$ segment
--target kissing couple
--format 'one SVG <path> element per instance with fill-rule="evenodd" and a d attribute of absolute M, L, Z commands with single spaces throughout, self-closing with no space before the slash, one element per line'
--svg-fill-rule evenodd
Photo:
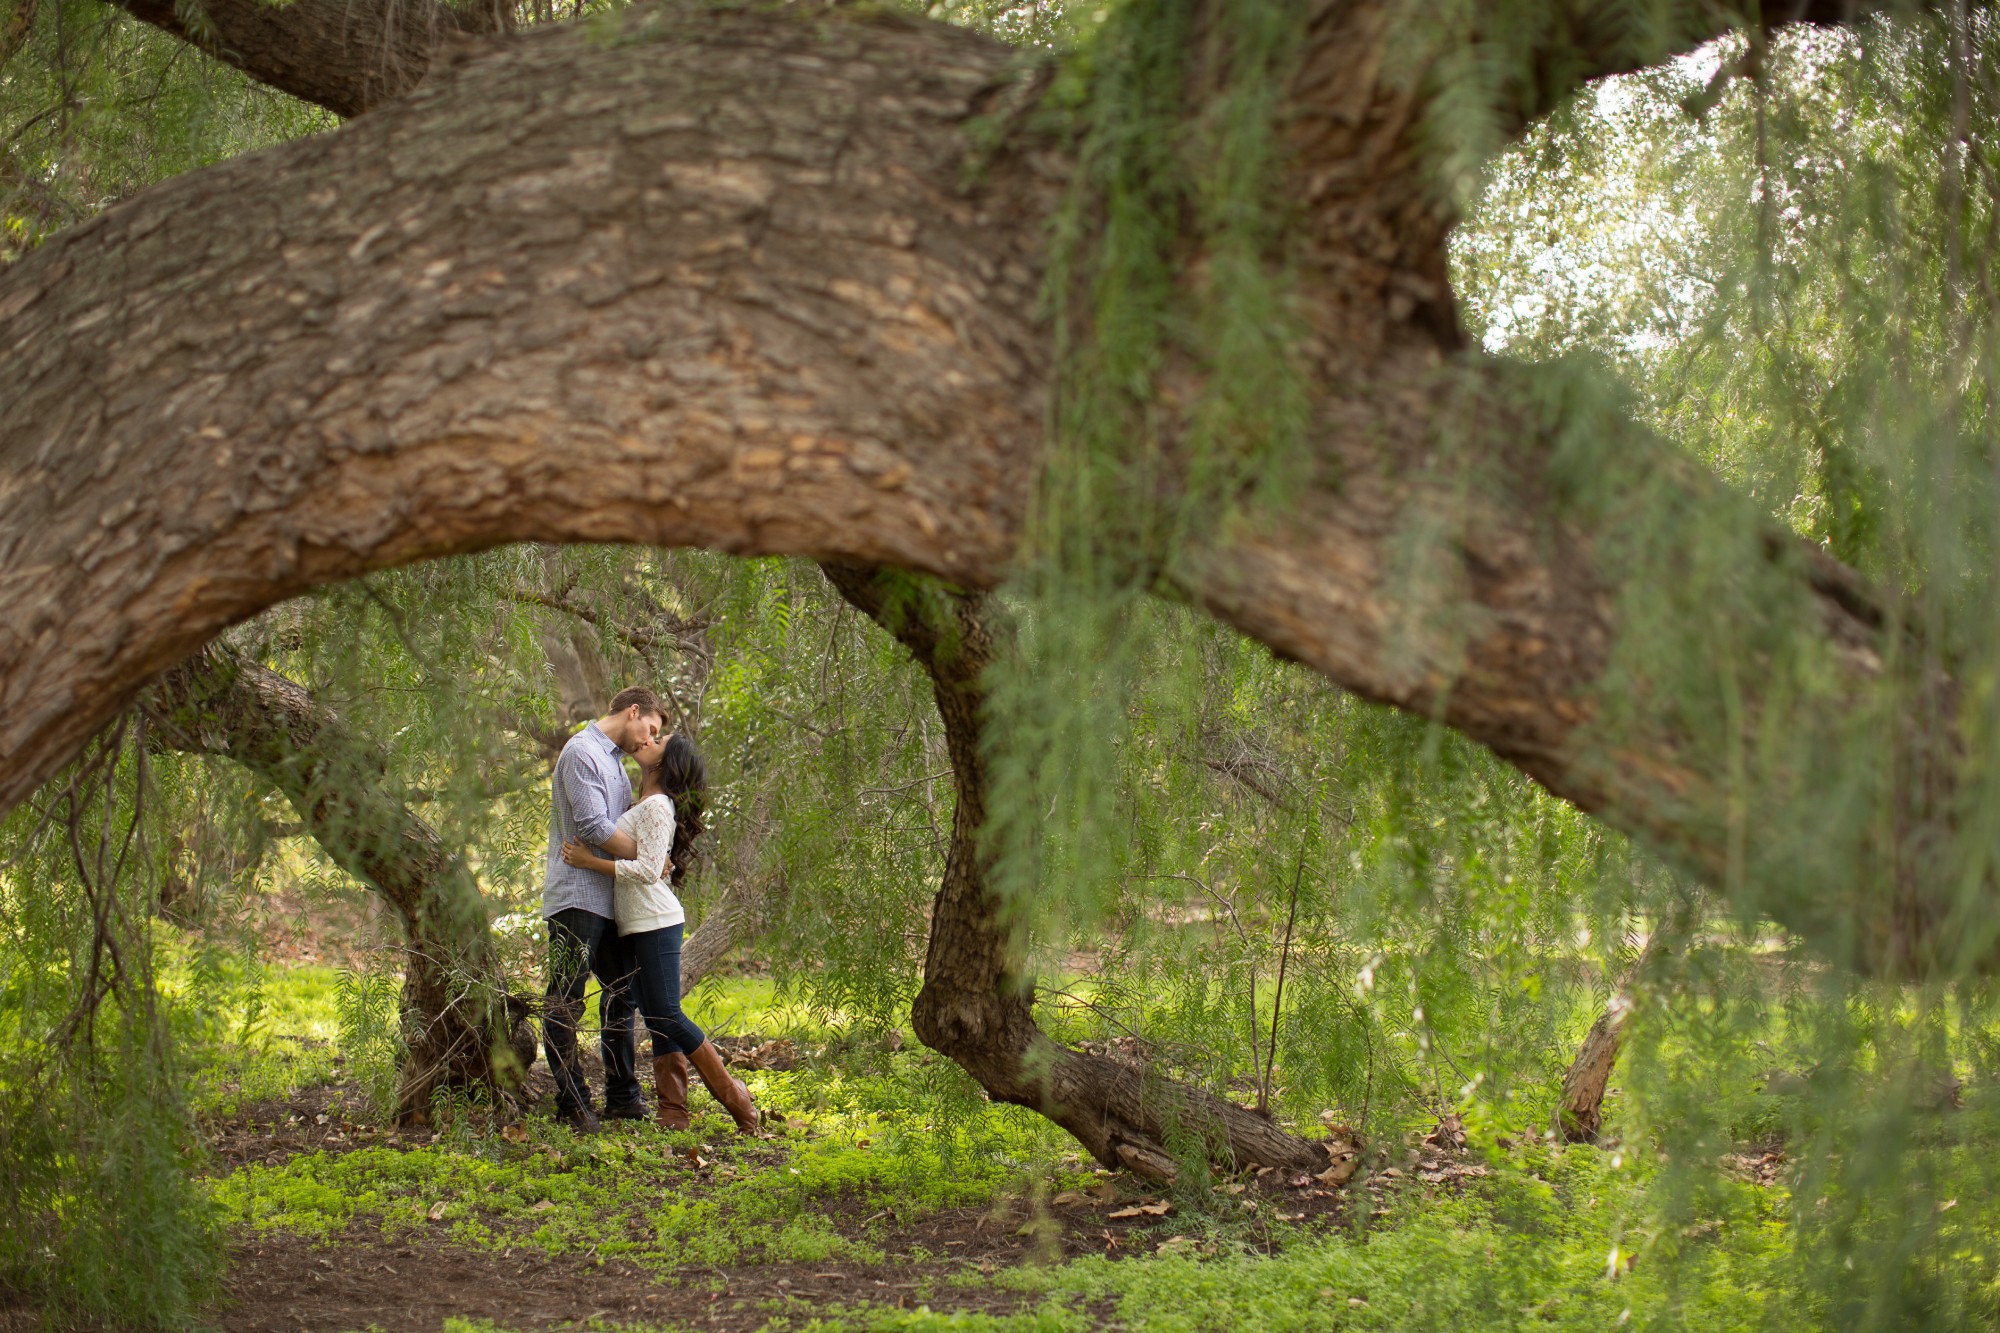
<path fill-rule="evenodd" d="M 702 825 L 705 766 L 693 743 L 679 734 L 664 734 L 666 706 L 651 690 L 634 685 L 615 695 L 610 712 L 568 740 L 551 775 L 552 806 L 542 913 L 549 933 L 549 972 L 543 1028 L 545 1052 L 557 1089 L 556 1116 L 579 1134 L 596 1134 L 600 1126 L 578 1063 L 577 1034 L 589 974 L 599 979 L 600 1038 L 608 1118 L 642 1120 L 648 1115 L 637 1076 L 635 1014 L 651 1032 L 659 1127 L 673 1131 L 689 1128 L 688 1092 L 690 1066 L 743 1133 L 757 1133 L 760 1116 L 745 1085 L 730 1074 L 714 1046 L 681 1009 L 680 959 L 686 915 L 673 889 L 683 878 Z M 642 775 L 637 804 L 622 761 L 627 753 L 637 759 Z"/>

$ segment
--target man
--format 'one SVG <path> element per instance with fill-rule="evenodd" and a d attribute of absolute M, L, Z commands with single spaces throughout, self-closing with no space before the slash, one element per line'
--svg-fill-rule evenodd
<path fill-rule="evenodd" d="M 599 979 L 601 1047 L 606 1083 L 606 1116 L 623 1119 L 646 1119 L 648 1114 L 636 1075 L 636 1010 L 625 980 L 633 969 L 621 965 L 613 904 L 613 876 L 565 864 L 560 854 L 569 837 L 600 848 L 608 858 L 629 858 L 637 852 L 632 839 L 614 827 L 631 803 L 631 785 L 621 759 L 655 740 L 665 722 L 665 705 L 652 691 L 635 685 L 613 697 L 610 713 L 573 736 L 564 747 L 551 778 L 552 810 L 545 874 L 543 913 L 549 932 L 549 974 L 543 1031 L 546 1056 L 557 1087 L 557 1117 L 583 1135 L 598 1133 L 599 1123 L 577 1060 L 577 1032 L 589 973 Z"/>

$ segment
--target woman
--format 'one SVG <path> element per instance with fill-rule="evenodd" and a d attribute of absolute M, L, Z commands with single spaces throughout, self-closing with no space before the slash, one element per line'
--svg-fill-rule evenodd
<path fill-rule="evenodd" d="M 611 861 L 596 855 L 593 849 L 572 839 L 561 848 L 564 862 L 614 876 L 614 908 L 621 947 L 636 969 L 631 983 L 653 1041 L 659 1127 L 680 1131 L 690 1126 L 687 1096 L 690 1063 L 709 1090 L 732 1116 L 740 1133 L 757 1133 L 759 1116 L 745 1085 L 728 1072 L 715 1048 L 681 1010 L 680 958 L 686 915 L 673 889 L 683 878 L 699 833 L 706 769 L 696 748 L 677 733 L 640 749 L 637 756 L 642 770 L 640 798 L 615 825 L 635 840 L 635 859 Z"/>

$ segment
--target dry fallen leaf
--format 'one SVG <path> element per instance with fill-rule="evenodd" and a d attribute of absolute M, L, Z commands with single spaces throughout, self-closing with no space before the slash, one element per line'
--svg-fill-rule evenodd
<path fill-rule="evenodd" d="M 707 1166 L 707 1161 L 696 1148 L 687 1148 L 683 1154 L 692 1166 L 698 1169 Z"/>
<path fill-rule="evenodd" d="M 1143 1204 L 1139 1206 L 1139 1211 L 1149 1215 L 1158 1216 L 1164 1215 L 1171 1210 L 1172 1206 L 1171 1202 L 1165 1201 L 1157 1201 Z"/>
<path fill-rule="evenodd" d="M 1315 1178 L 1321 1185 L 1331 1188 L 1343 1185 L 1353 1177 L 1359 1165 L 1359 1155 L 1355 1153 L 1348 1153 L 1340 1156 L 1324 1171 L 1318 1174 Z"/>
<path fill-rule="evenodd" d="M 1141 1216 L 1144 1210 L 1138 1206 L 1128 1206 L 1128 1207 L 1112 1211 L 1107 1216 L 1112 1219 L 1123 1219 Z"/>
<path fill-rule="evenodd" d="M 508 1141 L 518 1143 L 527 1141 L 528 1136 L 527 1131 L 521 1125 L 508 1125 L 502 1128 L 502 1137 Z"/>
<path fill-rule="evenodd" d="M 1090 1205 L 1093 1201 L 1090 1195 L 1078 1190 L 1066 1190 L 1055 1195 L 1052 1201 L 1052 1205 L 1060 1208 L 1086 1206 Z"/>
<path fill-rule="evenodd" d="M 432 1221 L 438 1221 L 444 1218 L 448 1205 L 446 1201 L 440 1200 L 432 1205 L 427 1214 L 428 1219 Z"/>
<path fill-rule="evenodd" d="M 1230 1195 L 1239 1195 L 1244 1192 L 1247 1187 L 1243 1182 L 1231 1182 L 1221 1187 L 1224 1192 Z"/>
<path fill-rule="evenodd" d="M 1100 1205 L 1115 1202 L 1118 1196 L 1118 1190 L 1115 1184 L 1110 1180 L 1105 1180 L 1096 1185 L 1090 1192 Z"/>
<path fill-rule="evenodd" d="M 530 1207 L 529 1211 L 542 1212 L 554 1209 L 556 1205 L 550 1200 L 544 1199 L 536 1203 Z"/>

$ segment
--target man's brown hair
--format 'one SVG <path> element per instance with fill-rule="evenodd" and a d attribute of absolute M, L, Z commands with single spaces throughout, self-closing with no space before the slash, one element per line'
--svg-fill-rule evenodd
<path fill-rule="evenodd" d="M 612 700 L 609 712 L 614 716 L 625 712 L 635 704 L 639 707 L 641 715 L 651 715 L 659 717 L 664 725 L 668 717 L 668 710 L 661 698 L 648 688 L 641 686 L 630 686 L 620 691 Z"/>

